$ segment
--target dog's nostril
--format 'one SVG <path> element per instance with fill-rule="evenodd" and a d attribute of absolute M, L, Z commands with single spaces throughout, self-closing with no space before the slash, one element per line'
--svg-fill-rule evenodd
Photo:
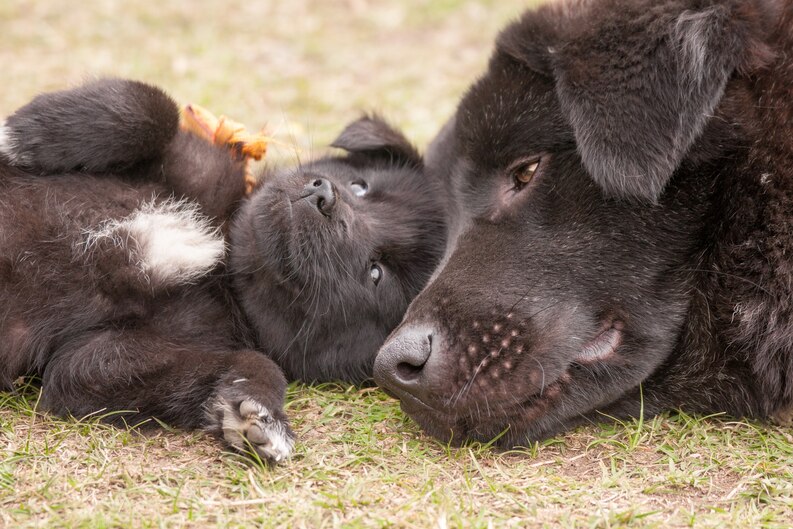
<path fill-rule="evenodd" d="M 402 362 L 397 365 L 396 370 L 396 375 L 401 381 L 405 382 L 409 382 L 414 380 L 418 378 L 424 366 L 415 366 L 406 362 Z"/>
<path fill-rule="evenodd" d="M 438 373 L 432 362 L 433 347 L 437 347 L 437 340 L 430 327 L 422 325 L 418 326 L 406 326 L 390 338 L 380 351 L 375 359 L 374 372 L 375 381 L 383 388 L 397 393 L 422 394 L 428 383 L 428 377 L 432 378 Z"/>
<path fill-rule="evenodd" d="M 432 350 L 432 333 L 426 335 L 426 344 L 422 349 L 427 352 L 415 358 L 411 358 L 401 361 L 396 365 L 395 376 L 403 382 L 410 382 L 416 380 L 420 375 Z"/>
<path fill-rule="evenodd" d="M 321 187 L 323 183 L 324 182 L 320 179 L 317 179 L 312 182 L 312 186 L 315 187 Z"/>

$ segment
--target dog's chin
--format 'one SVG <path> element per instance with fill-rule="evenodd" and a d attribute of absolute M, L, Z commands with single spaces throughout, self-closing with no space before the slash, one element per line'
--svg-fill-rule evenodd
<path fill-rule="evenodd" d="M 517 426 L 522 421 L 517 417 L 506 415 L 475 416 L 475 415 L 456 416 L 429 406 L 413 397 L 405 397 L 400 401 L 401 409 L 416 422 L 427 435 L 454 446 L 460 446 L 472 442 L 490 443 L 501 448 L 511 448 L 528 440 L 525 432 L 519 433 Z"/>
<path fill-rule="evenodd" d="M 468 413 L 464 415 L 456 415 L 447 411 L 440 411 L 412 397 L 403 397 L 401 401 L 401 409 L 416 422 L 424 432 L 442 442 L 457 446 L 470 442 L 481 442 L 504 448 L 510 448 L 526 444 L 549 437 L 559 430 L 558 424 L 563 424 L 557 419 L 552 420 L 557 424 L 556 428 L 551 428 L 549 410 L 543 399 L 533 397 L 526 401 L 521 408 L 516 406 L 512 409 L 489 414 L 481 413 Z"/>

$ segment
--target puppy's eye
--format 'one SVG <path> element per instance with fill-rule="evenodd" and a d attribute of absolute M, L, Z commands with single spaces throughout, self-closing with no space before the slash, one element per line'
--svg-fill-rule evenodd
<path fill-rule="evenodd" d="M 375 286 L 378 284 L 382 278 L 383 274 L 382 268 L 377 264 L 373 264 L 370 269 L 370 277 Z"/>
<path fill-rule="evenodd" d="M 537 158 L 519 164 L 511 170 L 513 182 L 514 190 L 519 191 L 529 183 L 531 182 L 539 168 L 541 159 Z"/>
<path fill-rule="evenodd" d="M 368 190 L 368 186 L 366 182 L 362 181 L 358 181 L 350 184 L 350 187 L 353 193 L 357 196 L 364 196 Z"/>

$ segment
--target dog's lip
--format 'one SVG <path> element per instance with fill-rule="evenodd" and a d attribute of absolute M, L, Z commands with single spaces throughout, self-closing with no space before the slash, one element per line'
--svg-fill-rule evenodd
<path fill-rule="evenodd" d="M 413 412 L 417 408 L 422 411 L 437 413 L 439 410 L 427 404 L 419 398 L 407 393 L 397 396 L 390 392 L 386 393 L 399 399 L 402 407 L 409 413 Z M 409 412 L 406 408 L 412 408 Z"/>
<path fill-rule="evenodd" d="M 604 323 L 603 327 L 594 338 L 587 342 L 581 350 L 574 357 L 573 362 L 578 363 L 590 363 L 605 360 L 615 354 L 616 350 L 621 344 L 624 326 L 623 322 L 619 320 L 612 320 Z"/>
<path fill-rule="evenodd" d="M 400 401 L 400 405 L 404 411 L 411 415 L 418 409 L 418 410 L 427 412 L 438 413 L 442 411 L 426 403 L 419 398 L 409 393 L 405 392 L 396 391 L 390 388 L 384 386 L 380 386 L 381 390 L 391 397 Z"/>
<path fill-rule="evenodd" d="M 400 408 L 423 428 L 428 427 L 434 430 L 443 430 L 456 426 L 457 420 L 454 414 L 449 410 L 437 408 L 426 403 L 422 400 L 410 394 L 403 394 L 397 395 L 389 391 L 385 392 L 392 396 L 399 399 L 400 403 Z M 462 433 L 467 436 L 467 431 Z"/>

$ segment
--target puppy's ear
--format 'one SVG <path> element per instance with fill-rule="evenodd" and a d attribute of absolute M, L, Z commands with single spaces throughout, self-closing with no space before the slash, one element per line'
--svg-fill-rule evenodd
<path fill-rule="evenodd" d="M 372 160 L 382 160 L 392 163 L 400 163 L 417 168 L 421 168 L 423 164 L 422 157 L 416 149 L 402 133 L 392 127 L 384 120 L 377 116 L 365 116 L 349 124 L 331 144 L 331 146 L 345 150 L 355 157 L 361 157 Z"/>
<path fill-rule="evenodd" d="M 637 2 L 633 1 L 600 3 L 608 11 L 598 12 L 597 4 L 572 23 L 565 44 L 550 52 L 561 106 L 573 128 L 583 163 L 596 182 L 611 196 L 657 201 L 671 176 L 702 131 L 723 96 L 727 82 L 737 69 L 745 72 L 764 65 L 773 55 L 763 41 L 778 3 L 774 0 L 729 0 L 718 2 Z M 685 4 L 701 6 L 697 9 L 684 9 Z"/>

